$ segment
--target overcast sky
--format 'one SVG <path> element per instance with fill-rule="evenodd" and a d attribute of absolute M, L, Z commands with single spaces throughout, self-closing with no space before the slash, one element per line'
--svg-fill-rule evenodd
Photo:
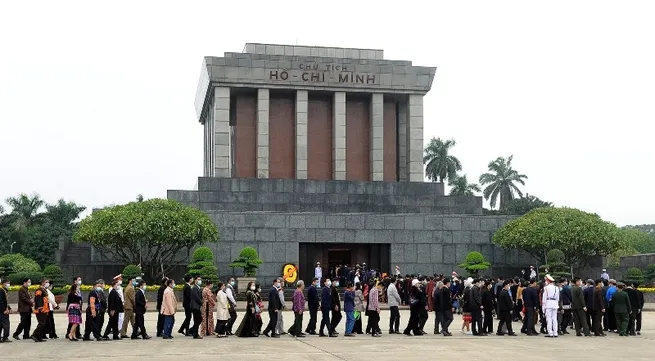
<path fill-rule="evenodd" d="M 384 49 L 386 59 L 411 60 L 417 65 L 438 67 L 431 92 L 425 97 L 425 141 L 434 136 L 458 140 L 453 152 L 461 161 L 469 180 L 476 180 L 494 158 L 514 154 L 514 168 L 529 176 L 524 191 L 556 204 L 594 212 L 620 225 L 655 223 L 655 151 L 652 145 L 655 115 L 655 1 L 611 1 L 533 1 L 403 1 L 245 1 L 113 1 L 109 6 L 87 1 L 5 1 L 0 7 L 0 198 L 37 191 L 49 203 L 63 197 L 91 208 L 133 200 L 139 192 L 147 198 L 166 197 L 166 189 L 191 189 L 202 172 L 203 131 L 196 119 L 193 103 L 203 56 L 242 51 L 245 42 L 372 48 Z"/>

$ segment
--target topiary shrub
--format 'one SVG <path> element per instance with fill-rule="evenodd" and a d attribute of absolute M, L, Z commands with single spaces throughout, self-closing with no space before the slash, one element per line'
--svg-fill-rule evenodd
<path fill-rule="evenodd" d="M 646 267 L 645 277 L 646 277 L 648 281 L 654 281 L 655 279 L 655 264 L 651 264 Z"/>
<path fill-rule="evenodd" d="M 194 276 L 196 277 L 200 276 L 203 280 L 204 281 L 210 280 L 215 284 L 219 280 L 217 267 L 213 266 L 206 266 L 199 270 L 198 276 Z"/>
<path fill-rule="evenodd" d="M 0 257 L 0 262 L 11 262 L 12 268 L 14 273 L 23 272 L 41 272 L 41 268 L 36 261 L 33 260 L 22 255 L 22 254 L 15 253 L 13 254 L 7 254 Z"/>
<path fill-rule="evenodd" d="M 123 279 L 128 280 L 133 279 L 144 276 L 140 267 L 136 265 L 128 265 L 123 269 L 122 274 Z"/>
<path fill-rule="evenodd" d="M 466 257 L 463 263 L 462 262 L 459 266 L 467 271 L 470 276 L 477 276 L 480 271 L 488 269 L 492 265 L 486 261 L 481 253 L 476 251 L 471 251 Z"/>
<path fill-rule="evenodd" d="M 641 284 L 644 280 L 644 276 L 640 268 L 633 267 L 632 268 L 628 268 L 625 273 L 623 279 L 627 282 L 635 282 Z"/>
<path fill-rule="evenodd" d="M 59 266 L 55 265 L 49 265 L 44 268 L 43 272 L 43 276 L 48 279 L 53 286 L 60 287 L 65 285 L 65 282 L 63 278 L 63 272 Z"/>
<path fill-rule="evenodd" d="M 194 251 L 191 262 L 188 266 L 188 272 L 191 276 L 195 277 L 202 276 L 202 270 L 206 267 L 214 267 L 214 256 L 212 251 L 207 247 L 199 247 Z"/>
<path fill-rule="evenodd" d="M 42 272 L 17 272 L 9 275 L 8 278 L 13 285 L 22 285 L 24 279 L 29 278 L 33 285 L 40 284 L 44 276 Z"/>
<path fill-rule="evenodd" d="M 9 260 L 4 260 L 0 261 L 0 278 L 4 280 L 7 276 L 13 272 L 13 263 Z"/>
<path fill-rule="evenodd" d="M 259 267 L 263 262 L 259 257 L 256 249 L 250 247 L 246 247 L 241 250 L 238 258 L 235 260 L 229 266 L 233 268 L 243 268 L 245 277 L 254 277 Z"/>

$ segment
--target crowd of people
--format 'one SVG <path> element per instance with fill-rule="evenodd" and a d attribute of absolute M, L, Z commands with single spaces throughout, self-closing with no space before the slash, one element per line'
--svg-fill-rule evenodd
<path fill-rule="evenodd" d="M 295 318 L 290 327 L 285 330 L 282 310 L 287 310 L 283 278 L 274 279 L 268 294 L 268 322 L 264 328 L 262 316 L 264 309 L 261 285 L 251 282 L 246 287 L 244 315 L 239 326 L 232 332 L 238 316 L 234 278 L 217 283 L 188 275 L 184 277 L 182 300 L 184 318 L 176 333 L 198 339 L 208 336 L 225 337 L 229 336 L 248 337 L 266 336 L 276 338 L 287 333 L 298 338 L 316 334 L 320 337 L 338 337 L 337 330 L 344 313 L 346 317 L 344 336 L 352 337 L 366 333 L 380 338 L 380 304 L 387 303 L 390 311 L 389 334 L 400 334 L 400 305 L 410 306 L 410 317 L 402 333 L 408 336 L 423 336 L 431 313 L 434 313 L 434 333 L 452 337 L 450 329 L 455 314 L 462 315 L 461 333 L 485 337 L 490 334 L 516 336 L 513 323 L 521 322 L 520 332 L 530 336 L 538 335 L 535 326 L 540 325 L 539 332 L 549 338 L 564 335 L 573 327 L 577 336 L 604 336 L 609 330 L 623 336 L 640 335 L 644 297 L 635 284 L 618 282 L 608 277 L 584 281 L 579 278 L 556 280 L 548 274 L 539 282 L 535 279 L 471 278 L 461 279 L 454 271 L 451 276 L 393 275 L 378 276 L 367 272 L 364 281 L 357 270 L 352 280 L 346 273 L 322 280 L 316 276 L 307 288 L 302 280 L 296 283 L 290 306 Z M 151 338 L 143 324 L 148 305 L 145 282 L 141 279 L 128 279 L 123 290 L 123 278 L 120 274 L 112 280 L 110 291 L 106 294 L 104 280 L 97 280 L 87 297 L 85 311 L 81 290 L 81 277 L 74 278 L 67 299 L 68 326 L 65 337 L 71 341 L 98 341 Z M 32 296 L 30 290 L 31 280 L 25 279 L 18 295 L 18 309 L 20 321 L 12 336 L 14 340 L 29 339 L 38 342 L 58 338 L 54 323 L 53 310 L 58 308 L 48 279 L 43 280 Z M 164 278 L 158 290 L 156 302 L 157 317 L 156 336 L 165 339 L 173 339 L 173 329 L 178 308 L 173 279 Z M 0 291 L 0 342 L 10 342 L 9 314 L 13 311 L 9 306 L 7 294 L 10 284 L 5 280 Z M 37 325 L 30 335 L 32 314 L 36 317 Z M 304 313 L 309 313 L 309 321 L 303 330 Z M 366 328 L 362 324 L 364 315 L 367 319 Z M 128 324 L 133 329 L 128 337 Z M 84 320 L 84 332 L 79 328 Z M 320 325 L 318 319 L 319 310 L 321 314 Z M 499 320 L 494 328 L 494 319 Z"/>

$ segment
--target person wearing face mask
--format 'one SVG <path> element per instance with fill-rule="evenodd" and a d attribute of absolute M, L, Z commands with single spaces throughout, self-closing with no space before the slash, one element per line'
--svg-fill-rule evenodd
<path fill-rule="evenodd" d="M 191 291 L 195 280 L 192 276 L 187 274 L 184 278 L 185 283 L 183 287 L 183 306 L 185 314 L 185 318 L 178 332 L 179 333 L 185 336 L 191 336 L 190 331 L 190 324 L 193 313 L 190 306 L 191 302 Z"/>
<path fill-rule="evenodd" d="M 23 284 L 21 288 L 18 293 L 18 311 L 20 315 L 20 321 L 17 328 L 13 334 L 13 338 L 20 341 L 19 334 L 23 331 L 23 339 L 28 339 L 30 335 L 32 308 L 33 303 L 32 296 L 29 291 L 29 286 L 31 286 L 31 280 L 27 278 L 23 280 Z"/>
<path fill-rule="evenodd" d="M 218 338 L 227 337 L 226 330 L 226 325 L 230 317 L 229 310 L 230 306 L 228 298 L 225 292 L 226 287 L 224 283 L 219 281 L 217 284 L 218 291 L 216 294 L 216 323 L 215 332 Z"/>
<path fill-rule="evenodd" d="M 34 312 L 36 316 L 38 324 L 33 333 L 31 337 L 33 341 L 38 342 L 45 342 L 46 324 L 50 308 L 47 292 L 47 288 L 49 287 L 49 280 L 45 279 L 41 282 L 41 287 L 35 292 L 34 297 Z"/>
<path fill-rule="evenodd" d="M 281 305 L 282 309 L 278 313 L 277 325 L 275 330 L 278 335 L 284 335 L 288 334 L 284 330 L 283 310 L 286 310 L 286 304 L 284 294 L 284 281 L 282 277 L 277 279 L 276 287 L 278 291 L 278 296 L 280 300 Z"/>
<path fill-rule="evenodd" d="M 317 277 L 314 277 L 310 286 L 307 291 L 307 302 L 310 318 L 309 322 L 305 330 L 306 333 L 312 335 L 316 335 L 317 313 L 320 305 L 319 301 L 317 288 L 319 280 Z"/>
<path fill-rule="evenodd" d="M 331 289 L 332 283 L 328 277 L 325 281 L 325 286 L 322 290 L 321 304 L 322 318 L 319 333 L 319 337 L 327 337 L 325 336 L 334 337 L 338 336 L 332 331 L 334 330 L 331 328 L 330 317 L 330 313 L 332 306 L 332 294 Z M 327 327 L 328 336 L 323 332 L 325 326 Z"/>
<path fill-rule="evenodd" d="M 119 333 L 119 326 L 118 324 L 119 314 L 124 312 L 123 303 L 118 293 L 119 281 L 114 279 L 108 298 L 108 308 L 109 318 L 107 326 L 105 330 L 103 338 L 108 338 L 110 331 L 113 335 L 113 340 L 120 340 Z"/>
<path fill-rule="evenodd" d="M 108 339 L 101 337 L 100 333 L 104 322 L 104 314 L 106 307 L 103 306 L 104 298 L 104 280 L 100 279 L 94 283 L 94 289 L 89 292 L 86 313 L 86 320 L 83 341 L 90 341 L 90 335 L 92 332 L 96 341 L 103 341 Z"/>
<path fill-rule="evenodd" d="M 177 308 L 177 301 L 175 297 L 174 291 L 175 283 L 172 279 L 167 279 L 166 284 L 166 288 L 163 294 L 163 298 L 160 313 L 164 316 L 164 320 L 163 339 L 173 339 L 172 330 L 174 325 L 175 319 L 175 315 Z"/>
<path fill-rule="evenodd" d="M 202 308 L 202 292 L 200 288 L 202 281 L 201 277 L 196 277 L 193 286 L 191 287 L 191 291 L 190 308 L 192 312 L 193 318 L 193 325 L 188 332 L 193 335 L 194 339 L 200 339 L 203 337 L 199 335 L 199 330 L 202 319 L 201 306 Z"/>
<path fill-rule="evenodd" d="M 137 281 L 137 288 L 135 296 L 135 307 L 134 311 L 135 315 L 135 325 L 132 334 L 131 339 L 134 340 L 138 339 L 140 334 L 143 339 L 146 340 L 151 338 L 147 333 L 145 328 L 144 321 L 144 316 L 147 310 L 147 299 L 145 294 L 146 288 L 146 283 L 142 280 Z"/>
<path fill-rule="evenodd" d="M 156 305 L 156 309 L 158 313 L 156 332 L 156 337 L 163 337 L 164 321 L 164 317 L 161 313 L 161 305 L 163 301 L 163 295 L 165 291 L 168 287 L 166 286 L 168 279 L 167 277 L 163 277 L 159 288 L 157 294 Z"/>
<path fill-rule="evenodd" d="M 342 318 L 341 310 L 341 306 L 340 295 L 337 289 L 339 285 L 339 279 L 335 278 L 332 282 L 330 287 L 331 295 L 331 304 L 332 302 L 331 311 L 332 315 L 331 320 L 331 329 L 334 336 L 339 334 L 336 330 Z"/>
<path fill-rule="evenodd" d="M 280 335 L 276 332 L 278 318 L 279 314 L 282 310 L 282 305 L 280 301 L 278 290 L 280 286 L 279 282 L 276 278 L 269 292 L 268 299 L 268 305 L 269 321 L 267 327 L 264 329 L 263 334 L 268 337 L 279 338 Z"/>
<path fill-rule="evenodd" d="M 81 300 L 82 295 L 81 292 L 80 287 L 82 284 L 82 280 L 80 276 L 76 276 L 73 280 L 71 287 L 72 290 L 74 284 L 76 287 L 77 292 Z M 71 330 L 74 324 L 70 322 L 69 322 L 67 327 L 66 338 L 69 339 L 69 336 L 71 332 Z M 75 330 L 75 336 L 76 340 L 81 338 L 81 334 L 80 327 L 76 327 Z M 67 302 L 66 310 L 67 309 L 68 310 L 70 306 L 70 302 Z M 81 319 L 81 315 L 80 313 L 80 317 Z"/>
<path fill-rule="evenodd" d="M 255 292 L 256 288 L 254 282 L 249 282 L 247 287 L 246 296 L 246 309 L 245 314 L 240 324 L 235 333 L 236 337 L 255 337 L 256 318 L 255 314 L 257 305 L 256 306 Z"/>
<path fill-rule="evenodd" d="M 124 295 L 122 286 L 123 282 L 123 279 L 122 274 L 118 274 L 120 275 L 115 276 L 113 280 L 113 281 L 117 281 L 117 286 L 116 290 L 120 298 L 120 301 L 123 306 L 124 304 Z M 122 329 L 124 321 L 124 311 L 121 311 L 118 315 L 118 326 L 119 334 Z"/>
<path fill-rule="evenodd" d="M 254 331 L 256 336 L 259 336 L 261 333 L 263 325 L 262 314 L 264 308 L 263 301 L 261 295 L 261 285 L 257 283 L 255 285 L 255 294 L 254 292 L 256 308 L 255 317 L 255 324 L 256 326 Z"/>
<path fill-rule="evenodd" d="M 230 316 L 225 327 L 225 335 L 229 336 L 234 334 L 232 332 L 233 326 L 237 318 L 237 314 L 236 310 L 237 304 L 235 297 L 235 293 L 234 288 L 236 285 L 235 279 L 231 277 L 226 285 L 225 283 L 225 288 L 224 292 L 228 300 L 228 311 Z"/>
<path fill-rule="evenodd" d="M 50 283 L 46 289 L 49 305 L 49 310 L 48 317 L 46 321 L 46 331 L 48 338 L 53 339 L 59 339 L 56 333 L 56 329 L 54 319 L 54 310 L 59 309 L 59 305 L 57 304 L 53 291 L 52 293 L 53 284 Z"/>
<path fill-rule="evenodd" d="M 8 303 L 8 294 L 7 294 L 10 284 L 9 280 L 4 280 L 0 289 L 0 342 L 12 342 L 9 339 L 10 325 L 10 321 L 9 316 L 11 312 L 11 308 Z"/>
<path fill-rule="evenodd" d="M 123 323 L 121 327 L 120 336 L 122 339 L 127 338 L 127 327 L 129 323 L 134 330 L 135 317 L 134 314 L 135 294 L 135 290 L 134 286 L 136 282 L 135 279 L 129 279 L 127 282 L 127 287 L 125 288 L 123 300 L 124 300 L 124 319 Z"/>
<path fill-rule="evenodd" d="M 81 293 L 79 289 L 80 286 L 76 283 L 72 283 L 67 299 L 67 308 L 69 327 L 68 332 L 66 336 L 70 341 L 78 341 L 82 336 L 76 336 L 80 333 L 79 326 L 82 322 L 82 305 L 83 301 Z"/>

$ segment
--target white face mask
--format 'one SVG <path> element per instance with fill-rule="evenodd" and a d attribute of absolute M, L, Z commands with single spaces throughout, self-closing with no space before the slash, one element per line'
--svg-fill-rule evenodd
<path fill-rule="evenodd" d="M 46 282 L 44 285 L 44 288 L 49 288 L 50 287 L 50 283 Z"/>
<path fill-rule="evenodd" d="M 27 285 L 29 287 L 33 284 L 30 282 L 28 282 Z"/>
<path fill-rule="evenodd" d="M 331 282 L 327 281 L 329 282 L 326 282 L 326 286 L 329 287 L 331 286 Z"/>
<path fill-rule="evenodd" d="M 254 285 L 250 287 L 250 290 L 253 291 L 255 290 L 255 286 Z"/>
<path fill-rule="evenodd" d="M 78 280 L 77 283 L 78 285 L 82 285 L 82 280 Z"/>
<path fill-rule="evenodd" d="M 9 289 L 8 288 L 10 287 L 10 283 L 6 283 L 4 284 L 5 288 Z"/>

